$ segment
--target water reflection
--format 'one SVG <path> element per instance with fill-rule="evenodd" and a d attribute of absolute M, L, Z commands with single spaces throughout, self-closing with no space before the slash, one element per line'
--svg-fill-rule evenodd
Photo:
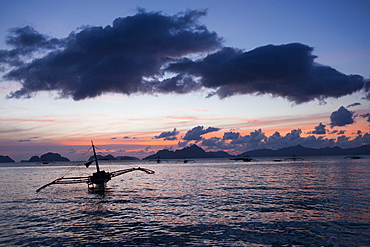
<path fill-rule="evenodd" d="M 183 164 L 170 163 L 148 165 L 157 173 L 150 176 L 139 173 L 127 174 L 109 182 L 111 191 L 103 195 L 87 193 L 86 185 L 73 185 L 54 187 L 37 194 L 34 191 L 43 180 L 49 181 L 62 169 L 58 167 L 49 167 L 46 174 L 44 167 L 2 168 L 0 177 L 11 185 L 6 189 L 0 188 L 2 196 L 0 207 L 1 213 L 0 226 L 3 230 L 0 234 L 0 241 L 6 245 L 28 246 L 33 245 L 63 246 L 96 245 L 100 244 L 146 246 L 193 245 L 197 246 L 212 245 L 239 246 L 248 245 L 309 245 L 313 246 L 328 245 L 366 245 L 369 239 L 370 177 L 368 166 L 363 160 L 341 160 L 332 158 L 317 160 L 306 160 L 300 163 L 286 162 L 261 161 L 247 164 L 223 161 Z M 36 177 L 42 170 L 44 177 L 32 180 L 25 179 L 31 174 Z M 122 164 L 117 164 L 112 170 L 122 169 Z"/>

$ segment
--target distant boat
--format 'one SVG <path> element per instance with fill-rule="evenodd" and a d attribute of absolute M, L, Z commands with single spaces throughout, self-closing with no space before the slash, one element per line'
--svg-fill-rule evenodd
<path fill-rule="evenodd" d="M 93 151 L 94 155 L 94 159 L 85 163 L 87 169 L 94 161 L 96 166 L 96 171 L 91 176 L 81 177 L 62 177 L 58 178 L 51 182 L 37 189 L 36 192 L 40 192 L 43 189 L 51 185 L 56 184 L 65 184 L 86 183 L 88 186 L 88 190 L 91 192 L 104 192 L 106 189 L 106 183 L 114 177 L 130 172 L 138 170 L 145 172 L 149 174 L 154 174 L 155 172 L 151 170 L 144 168 L 139 167 L 135 168 L 130 168 L 122 170 L 118 170 L 113 172 L 107 172 L 103 170 L 100 170 L 98 160 L 93 142 L 91 141 Z"/>
<path fill-rule="evenodd" d="M 285 159 L 287 162 L 287 160 L 300 161 L 304 160 L 305 159 L 295 156 L 297 155 L 292 155 L 292 156 Z"/>
<path fill-rule="evenodd" d="M 362 157 L 358 155 L 352 155 L 348 157 L 351 159 L 361 159 Z"/>
<path fill-rule="evenodd" d="M 149 162 L 154 162 L 158 163 L 165 162 L 169 162 L 167 160 L 163 160 L 162 158 L 162 161 L 158 155 L 158 158 L 156 159 L 150 159 Z"/>
<path fill-rule="evenodd" d="M 248 156 L 244 157 L 240 157 L 230 158 L 230 160 L 234 160 L 239 161 L 240 160 L 246 162 L 256 161 L 254 159 Z"/>
<path fill-rule="evenodd" d="M 184 159 L 183 162 L 184 163 L 190 163 L 188 162 L 192 163 L 195 163 L 195 160 Z"/>

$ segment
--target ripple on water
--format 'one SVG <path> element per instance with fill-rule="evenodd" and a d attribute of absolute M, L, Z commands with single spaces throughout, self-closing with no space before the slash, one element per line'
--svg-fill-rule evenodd
<path fill-rule="evenodd" d="M 155 175 L 131 174 L 109 182 L 111 190 L 105 195 L 87 194 L 85 185 L 71 185 L 49 188 L 41 193 L 34 192 L 42 180 L 51 181 L 61 167 L 50 167 L 48 172 L 43 171 L 44 167 L 33 167 L 32 173 L 35 177 L 42 170 L 44 176 L 25 183 L 31 167 L 2 168 L 2 179 L 12 179 L 7 190 L 1 188 L 0 219 L 0 243 L 5 246 L 98 246 L 104 244 L 108 246 L 132 245 L 137 246 L 182 246 L 186 245 L 201 246 L 209 245 L 222 246 L 290 246 L 295 245 L 308 246 L 367 246 L 370 239 L 370 194 L 370 178 L 367 163 L 354 163 L 333 158 L 334 162 L 328 158 L 326 163 L 315 161 L 299 164 L 289 163 L 279 164 L 272 162 L 248 164 L 238 164 L 227 162 L 205 162 L 191 165 L 177 164 L 150 165 L 150 168 L 156 171 Z"/>

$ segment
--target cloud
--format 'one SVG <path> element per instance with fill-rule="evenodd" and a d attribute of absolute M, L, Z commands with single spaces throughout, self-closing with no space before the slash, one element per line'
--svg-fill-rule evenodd
<path fill-rule="evenodd" d="M 0 63 L 9 67 L 3 79 L 19 82 L 22 86 L 19 90 L 11 92 L 7 97 L 14 98 L 29 98 L 41 91 L 53 91 L 58 93 L 60 98 L 71 98 L 78 100 L 95 97 L 108 93 L 120 93 L 125 95 L 138 94 L 164 94 L 171 93 L 184 94 L 205 89 L 210 91 L 210 95 L 217 95 L 222 98 L 238 94 L 266 94 L 276 97 L 282 97 L 297 104 L 315 100 L 324 100 L 330 97 L 337 98 L 363 89 L 369 99 L 370 83 L 358 75 L 346 75 L 328 66 L 321 65 L 314 62 L 316 56 L 312 55 L 313 48 L 307 45 L 298 43 L 262 46 L 249 51 L 244 51 L 236 48 L 222 47 L 223 39 L 214 32 L 209 31 L 205 25 L 199 23 L 199 19 L 206 15 L 206 11 L 198 10 L 188 11 L 171 16 L 156 12 L 147 12 L 140 10 L 136 15 L 114 19 L 113 24 L 105 27 L 87 26 L 81 28 L 61 40 L 39 33 L 30 26 L 11 29 L 5 42 L 14 49 L 8 50 L 0 50 Z M 197 60 L 192 60 L 188 57 L 197 57 Z"/>
<path fill-rule="evenodd" d="M 5 75 L 5 79 L 17 81 L 22 84 L 22 88 L 10 94 L 11 98 L 31 97 L 35 93 L 41 91 L 57 91 L 62 98 L 72 97 L 75 101 L 94 97 L 107 93 L 120 93 L 128 95 L 138 93 L 154 93 L 157 86 L 159 92 L 165 92 L 165 88 L 169 85 L 173 86 L 170 81 L 164 81 L 164 86 L 160 85 L 153 79 L 162 75 L 161 67 L 176 58 L 195 53 L 208 52 L 219 48 L 222 40 L 214 32 L 210 32 L 205 26 L 198 23 L 199 18 L 206 15 L 206 11 L 189 11 L 171 16 L 164 15 L 158 12 L 146 12 L 141 10 L 137 15 L 114 19 L 112 26 L 100 27 L 88 26 L 77 32 L 73 32 L 64 40 L 62 48 L 56 49 L 44 56 L 24 65 L 18 66 Z M 26 30 L 31 30 L 34 38 L 27 42 L 19 39 L 17 35 L 10 36 L 8 44 L 14 44 L 19 49 L 29 49 L 34 52 L 38 50 L 41 45 L 46 46 L 47 42 L 46 38 L 29 27 L 25 27 Z M 178 92 L 187 92 L 187 80 L 183 77 L 182 85 L 169 89 Z M 6 62 L 11 58 L 10 51 L 2 51 L 2 62 Z"/>
<path fill-rule="evenodd" d="M 364 85 L 364 81 L 363 77 L 356 75 L 345 75 L 330 67 L 321 65 L 314 62 L 315 56 L 312 54 L 313 48 L 303 44 L 297 43 L 292 43 L 278 46 L 272 45 L 263 46 L 247 52 L 238 49 L 226 47 L 219 51 L 209 55 L 202 60 L 194 61 L 187 59 L 181 60 L 168 66 L 169 71 L 189 76 L 190 75 L 199 77 L 203 86 L 207 88 L 214 89 L 213 95 L 215 94 L 222 98 L 238 94 L 269 94 L 273 96 L 279 96 L 296 103 L 301 103 L 310 101 L 315 99 L 322 100 L 329 97 L 337 98 L 361 90 Z"/>
<path fill-rule="evenodd" d="M 347 130 L 334 130 L 328 133 L 331 134 L 344 135 L 346 131 Z"/>
<path fill-rule="evenodd" d="M 35 140 L 40 139 L 40 137 L 30 137 L 32 138 L 26 139 L 18 140 L 18 142 L 29 142 Z"/>
<path fill-rule="evenodd" d="M 362 104 L 357 102 L 352 104 L 351 104 L 347 106 L 347 108 L 357 106 Z"/>
<path fill-rule="evenodd" d="M 370 100 L 370 79 L 368 79 L 364 81 L 364 86 L 363 91 L 364 91 L 366 95 L 365 95 L 364 99 L 369 100 Z"/>
<path fill-rule="evenodd" d="M 187 132 L 183 138 L 183 140 L 188 141 L 193 140 L 198 141 L 202 139 L 202 137 L 201 136 L 208 133 L 217 131 L 221 130 L 220 128 L 210 127 L 209 126 L 206 130 L 204 127 L 205 126 L 198 126 L 188 131 Z"/>
<path fill-rule="evenodd" d="M 345 134 L 346 130 L 340 130 L 338 133 L 338 135 L 342 135 Z"/>
<path fill-rule="evenodd" d="M 249 135 L 241 136 L 237 139 L 232 140 L 231 143 L 232 144 L 249 143 L 258 143 L 264 140 L 266 140 L 267 137 L 265 135 L 262 131 L 263 130 L 259 129 L 249 133 L 251 134 Z"/>
<path fill-rule="evenodd" d="M 336 111 L 332 112 L 332 113 L 330 117 L 331 122 L 330 125 L 331 127 L 338 126 L 343 126 L 351 124 L 355 123 L 354 122 L 354 117 L 355 119 L 354 113 L 346 109 L 346 108 L 342 106 Z"/>
<path fill-rule="evenodd" d="M 179 133 L 180 132 L 176 130 L 176 129 L 175 127 L 173 131 L 163 132 L 158 136 L 154 136 L 153 139 L 160 139 L 164 138 L 164 140 L 177 140 L 177 136 Z"/>
<path fill-rule="evenodd" d="M 325 125 L 321 123 L 320 122 L 318 126 L 315 126 L 315 130 L 311 132 L 308 133 L 312 134 L 321 135 L 326 134 L 326 125 Z"/>
<path fill-rule="evenodd" d="M 266 136 L 261 129 L 258 129 L 245 136 L 239 134 L 238 138 L 232 140 L 218 137 L 204 138 L 202 140 L 201 145 L 207 149 L 218 150 L 222 150 L 235 153 L 239 153 L 251 150 L 262 149 L 278 149 L 291 146 L 302 145 L 306 147 L 317 148 L 321 148 L 338 146 L 342 148 L 356 147 L 363 145 L 370 144 L 370 134 L 357 131 L 357 136 L 352 140 L 348 137 L 342 135 L 335 139 L 329 138 L 322 136 L 317 137 L 313 135 L 302 137 L 302 129 L 292 129 L 288 134 L 283 135 L 278 132 L 276 132 L 270 136 Z M 342 131 L 336 131 L 336 133 L 345 133 Z"/>
<path fill-rule="evenodd" d="M 135 156 L 147 156 L 155 153 L 155 151 L 150 151 L 151 147 L 152 146 L 147 146 L 146 148 L 142 150 L 134 151 L 127 152 L 127 154 Z"/>
<path fill-rule="evenodd" d="M 7 45 L 8 45 L 14 48 L 11 50 L 0 50 L 0 63 L 4 65 L 15 66 L 23 66 L 26 60 L 36 53 L 43 53 L 41 51 L 54 50 L 60 47 L 65 44 L 63 39 L 59 40 L 59 39 L 49 37 L 49 36 L 38 33 L 33 27 L 27 26 L 26 27 L 14 28 L 10 29 L 5 41 Z M 5 67 L 0 67 L 3 69 Z"/>
<path fill-rule="evenodd" d="M 370 122 L 370 113 L 368 113 L 360 115 L 360 117 L 365 118 L 367 118 L 367 122 Z"/>
<path fill-rule="evenodd" d="M 223 138 L 223 140 L 235 140 L 239 138 L 240 137 L 240 133 L 236 132 L 225 132 Z"/>

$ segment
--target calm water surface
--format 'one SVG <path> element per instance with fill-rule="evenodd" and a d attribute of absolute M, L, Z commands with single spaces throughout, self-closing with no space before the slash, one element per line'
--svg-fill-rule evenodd
<path fill-rule="evenodd" d="M 174 161 L 158 164 L 148 163 L 144 161 L 132 162 L 107 162 L 104 170 L 111 171 L 139 166 L 155 170 L 156 174 L 150 175 L 137 171 L 113 178 L 108 184 L 110 191 L 104 195 L 88 194 L 86 184 L 64 185 L 53 185 L 38 193 L 34 193 L 37 188 L 63 175 L 66 170 L 75 164 L 71 162 L 44 165 L 31 163 L 0 164 L 0 178 L 3 183 L 0 189 L 0 245 L 5 246 L 120 246 L 320 246 L 370 246 L 370 156 L 364 159 L 352 160 L 341 157 L 309 157 L 301 162 L 272 162 L 273 158 L 262 158 L 258 161 L 248 163 L 225 160 L 196 160 L 196 163 L 185 164 Z M 87 169 L 83 167 L 73 170 L 72 175 L 85 175 L 93 172 L 93 167 Z"/>

